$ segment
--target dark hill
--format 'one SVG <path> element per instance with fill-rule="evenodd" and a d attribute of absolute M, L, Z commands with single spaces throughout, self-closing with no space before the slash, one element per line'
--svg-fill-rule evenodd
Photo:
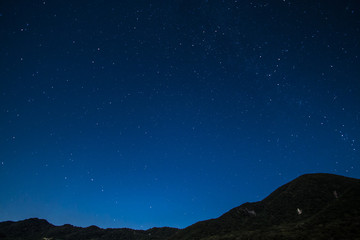
<path fill-rule="evenodd" d="M 180 231 L 170 239 L 174 240 L 197 239 L 207 240 L 205 239 L 360 239 L 360 180 L 329 174 L 306 174 L 280 187 L 262 201 L 253 203 L 246 203 L 229 211 L 217 219 L 213 219 L 196 223 Z"/>
<path fill-rule="evenodd" d="M 101 239 L 136 240 L 215 240 L 220 239 L 225 240 L 235 239 L 314 239 L 360 239 L 360 180 L 329 174 L 308 174 L 299 177 L 292 181 L 282 186 L 260 202 L 246 203 L 229 211 L 218 218 L 196 223 L 182 230 L 171 228 L 153 228 L 145 231 L 128 229 L 103 229 L 93 226 L 85 228 L 75 227 L 71 225 L 55 226 L 44 220 L 32 219 L 16 222 L 0 222 L 0 239 L 9 240 L 16 240 L 20 239 L 29 240 L 51 239 L 56 240 L 83 240 L 88 239 L 97 240 Z"/>
<path fill-rule="evenodd" d="M 33 218 L 17 222 L 13 222 L 9 221 L 0 223 L 0 239 L 3 240 L 66 240 L 115 240 L 123 239 L 130 240 L 160 240 L 168 238 L 178 231 L 178 229 L 165 227 L 161 228 L 154 228 L 147 230 L 134 230 L 125 228 L 117 229 L 102 229 L 96 226 L 92 226 L 85 228 L 77 227 L 67 224 L 60 226 L 55 226 L 49 223 L 45 220 Z"/>

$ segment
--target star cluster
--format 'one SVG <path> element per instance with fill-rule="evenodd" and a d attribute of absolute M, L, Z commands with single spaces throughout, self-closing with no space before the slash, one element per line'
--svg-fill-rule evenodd
<path fill-rule="evenodd" d="M 45 218 L 55 224 L 71 223 L 78 226 L 125 227 L 144 229 L 156 226 L 185 227 L 197 221 L 215 217 L 244 202 L 260 200 L 280 185 L 304 173 L 326 172 L 359 178 L 360 104 L 360 19 L 359 4 L 355 1 L 295 0 L 249 1 L 232 0 L 112 1 L 93 0 L 83 1 L 18 0 L 0 2 L 0 220 L 17 220 L 32 217 Z"/>

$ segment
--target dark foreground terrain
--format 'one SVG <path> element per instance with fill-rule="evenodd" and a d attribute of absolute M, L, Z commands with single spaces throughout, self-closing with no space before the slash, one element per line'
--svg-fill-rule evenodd
<path fill-rule="evenodd" d="M 140 240 L 166 240 L 204 240 L 257 239 L 360 239 L 360 180 L 329 174 L 306 174 L 280 187 L 262 201 L 253 203 L 246 203 L 231 210 L 218 218 L 196 223 L 184 229 L 166 228 L 153 228 L 145 231 L 128 229 L 103 229 L 93 226 L 86 228 L 75 227 L 71 225 L 55 226 L 44 220 L 32 219 L 16 222 L 9 221 L 0 223 L 0 239 L 9 240 L 25 239 L 34 240 L 46 239 L 59 240 L 95 240 L 99 239 Z"/>

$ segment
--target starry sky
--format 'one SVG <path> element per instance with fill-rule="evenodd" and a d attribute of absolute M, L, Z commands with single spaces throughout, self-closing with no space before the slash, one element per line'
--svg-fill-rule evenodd
<path fill-rule="evenodd" d="M 304 173 L 325 172 L 360 178 L 360 3 L 355 0 L 338 1 L 316 0 L 198 0 L 173 0 L 169 1 L 135 0 L 114 1 L 110 0 L 16 0 L 0 2 L 0 221 L 25 219 L 32 217 L 44 218 L 56 225 L 68 223 L 78 226 L 123 227 L 142 229 L 158 226 L 185 227 L 198 221 L 216 217 L 245 202 L 259 201 L 281 185 Z"/>

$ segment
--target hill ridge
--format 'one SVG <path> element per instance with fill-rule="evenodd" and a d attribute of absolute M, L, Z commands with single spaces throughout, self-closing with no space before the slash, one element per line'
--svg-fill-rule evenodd
<path fill-rule="evenodd" d="M 179 229 L 167 227 L 157 228 L 151 228 L 147 230 L 135 230 L 126 228 L 114 229 L 103 229 L 93 225 L 85 228 L 77 227 L 67 224 L 60 226 L 55 226 L 43 219 L 33 218 L 16 222 L 10 221 L 0 222 L 0 239 L 9 240 L 23 239 L 27 240 L 50 239 L 54 240 L 97 239 L 157 240 L 185 240 L 196 239 L 200 240 L 233 239 L 239 240 L 244 239 L 360 239 L 360 200 L 360 180 L 339 175 L 320 173 L 302 175 L 279 187 L 261 201 L 255 202 L 247 202 L 236 207 L 216 218 L 198 222 L 183 229 Z"/>
<path fill-rule="evenodd" d="M 341 205 L 343 212 L 338 210 L 334 211 L 337 216 L 332 218 L 333 220 L 348 226 L 354 226 L 354 223 L 360 223 L 360 180 L 333 174 L 316 173 L 302 175 L 283 185 L 278 188 L 262 200 L 257 202 L 247 202 L 230 210 L 217 218 L 198 222 L 180 231 L 171 238 L 172 240 L 199 239 L 262 239 L 264 231 L 271 235 L 277 236 L 273 239 L 282 239 L 286 233 L 291 233 L 302 237 L 293 239 L 307 239 L 305 233 L 309 235 L 314 235 L 315 233 L 302 232 L 297 228 L 300 226 L 308 226 L 308 230 L 312 225 L 321 224 L 321 222 L 327 222 L 320 215 L 332 215 L 326 209 L 334 208 L 335 205 Z M 318 239 L 332 239 L 334 231 L 329 230 L 329 234 L 324 234 L 324 238 Z M 340 230 L 342 236 L 347 236 L 345 232 Z M 278 232 L 279 228 L 283 229 L 284 233 Z M 350 191 L 354 194 L 350 197 L 348 197 Z M 360 237 L 360 229 L 356 231 Z M 351 217 L 345 218 L 346 213 Z M 286 239 L 292 239 L 288 235 Z M 347 206 L 354 206 L 351 209 Z M 355 228 L 351 227 L 352 232 Z"/>

